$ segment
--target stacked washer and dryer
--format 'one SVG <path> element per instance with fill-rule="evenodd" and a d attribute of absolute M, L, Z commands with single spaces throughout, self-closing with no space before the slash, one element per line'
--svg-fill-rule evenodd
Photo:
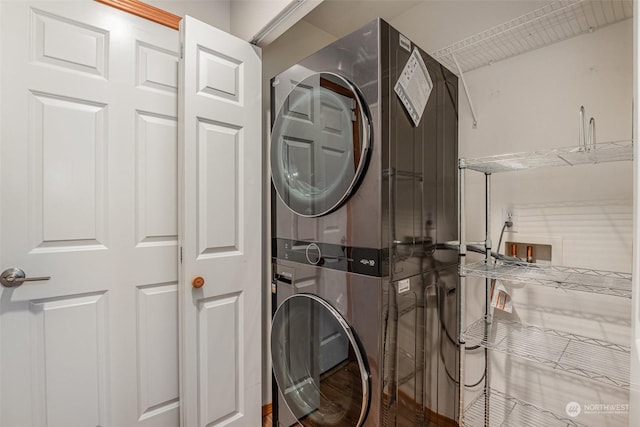
<path fill-rule="evenodd" d="M 409 426 L 456 425 L 458 391 L 457 328 L 457 251 L 446 248 L 445 242 L 457 241 L 457 77 L 385 22 L 379 19 L 335 42 L 273 78 L 271 104 L 273 113 L 270 156 L 272 180 L 273 315 L 271 344 L 274 384 L 273 388 L 274 426 Z"/>

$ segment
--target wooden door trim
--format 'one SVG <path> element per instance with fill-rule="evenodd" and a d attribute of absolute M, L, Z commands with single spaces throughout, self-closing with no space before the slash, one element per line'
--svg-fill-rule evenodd
<path fill-rule="evenodd" d="M 179 22 L 183 18 L 148 4 L 142 2 L 138 0 L 95 0 L 95 1 L 149 20 L 176 30 L 179 30 Z"/>
<path fill-rule="evenodd" d="M 273 410 L 272 403 L 268 403 L 268 404 L 262 406 L 262 417 L 268 416 L 268 415 L 272 414 Z"/>

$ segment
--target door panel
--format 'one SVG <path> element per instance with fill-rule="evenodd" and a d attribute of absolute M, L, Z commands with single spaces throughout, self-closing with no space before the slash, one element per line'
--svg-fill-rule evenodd
<path fill-rule="evenodd" d="M 36 425 L 67 426 L 94 425 L 108 425 L 108 379 L 107 354 L 108 350 L 106 305 L 108 300 L 104 292 L 29 302 L 33 325 L 32 336 L 33 368 L 38 371 L 34 379 L 34 393 L 40 402 L 46 402 L 46 406 L 41 404 L 33 414 Z M 69 411 L 69 402 L 83 402 L 75 411 Z"/>
<path fill-rule="evenodd" d="M 137 316 L 137 336 L 146 338 L 137 340 L 138 365 L 137 382 L 138 418 L 140 422 L 148 420 L 148 425 L 153 426 L 163 421 L 167 426 L 178 426 L 179 389 L 178 366 L 178 352 L 176 346 L 178 339 L 178 314 L 176 309 L 178 296 L 178 286 L 176 282 L 143 286 L 138 286 L 136 290 Z"/>
<path fill-rule="evenodd" d="M 239 238 L 239 229 L 242 225 L 241 220 L 238 215 L 242 206 L 238 206 L 238 189 L 242 183 L 238 181 L 243 178 L 240 174 L 240 157 L 243 147 L 242 129 L 237 128 L 234 124 L 214 122 L 199 118 L 197 125 L 198 129 L 197 139 L 197 157 L 198 217 L 198 257 L 205 257 L 217 254 L 221 256 L 228 256 L 241 250 L 240 246 L 242 242 Z"/>
<path fill-rule="evenodd" d="M 245 42 L 189 17 L 185 17 L 181 23 L 181 40 L 185 57 L 181 61 L 179 156 L 180 231 L 182 258 L 180 275 L 182 316 L 181 323 L 183 358 L 181 365 L 183 423 L 184 427 L 225 425 L 242 426 L 261 425 L 261 405 L 261 234 L 261 87 L 260 82 L 261 64 L 259 50 Z M 194 276 L 204 277 L 205 285 L 197 289 L 190 285 Z"/>
<path fill-rule="evenodd" d="M 0 271 L 10 267 L 23 268 L 28 276 L 52 276 L 48 281 L 28 282 L 17 288 L 0 288 L 0 423 L 3 427 L 78 426 L 176 426 L 179 421 L 178 355 L 177 216 L 177 91 L 178 33 L 94 2 L 43 2 L 36 4 L 21 1 L 1 3 L 1 50 L 3 58 L 1 71 L 0 184 L 1 209 Z"/>
<path fill-rule="evenodd" d="M 32 249 L 39 253 L 66 252 L 70 250 L 105 249 L 106 225 L 105 219 L 106 197 L 106 183 L 107 104 L 100 103 L 85 99 L 74 99 L 51 93 L 32 93 L 30 95 L 30 124 L 33 128 L 30 140 L 30 153 L 31 167 L 37 178 L 30 183 L 29 189 L 34 207 L 31 235 L 35 238 Z M 73 153 L 73 158 L 70 162 L 69 153 Z"/>
<path fill-rule="evenodd" d="M 62 69 L 72 70 L 107 78 L 108 62 L 109 30 L 105 28 L 95 27 L 89 24 L 42 10 L 34 8 L 31 11 L 31 20 L 35 34 L 32 41 L 35 48 L 35 61 L 46 63 Z"/>
<path fill-rule="evenodd" d="M 177 238 L 177 209 L 167 209 L 167 207 L 174 206 L 177 200 L 177 121 L 175 117 L 161 115 L 144 111 L 136 111 L 136 187 L 137 195 L 136 218 L 136 236 L 138 245 L 171 244 L 175 245 Z"/>
<path fill-rule="evenodd" d="M 199 300 L 198 313 L 198 323 L 200 330 L 198 338 L 200 364 L 199 368 L 204 377 L 199 390 L 200 418 L 207 421 L 203 425 L 222 423 L 226 420 L 241 417 L 242 406 L 241 397 L 243 393 L 240 376 L 243 370 L 241 365 L 243 344 L 239 339 L 240 317 L 242 313 L 242 296 L 238 293 Z"/>

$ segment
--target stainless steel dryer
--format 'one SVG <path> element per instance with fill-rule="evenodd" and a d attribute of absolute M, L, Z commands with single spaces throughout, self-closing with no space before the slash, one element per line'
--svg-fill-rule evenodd
<path fill-rule="evenodd" d="M 448 250 L 443 243 L 457 239 L 457 77 L 380 18 L 328 46 L 272 79 L 272 126 L 271 149 L 272 198 L 273 316 L 271 347 L 274 376 L 274 426 L 386 426 L 447 425 L 456 421 L 457 377 L 457 251 Z M 410 77 L 416 66 L 420 78 Z"/>

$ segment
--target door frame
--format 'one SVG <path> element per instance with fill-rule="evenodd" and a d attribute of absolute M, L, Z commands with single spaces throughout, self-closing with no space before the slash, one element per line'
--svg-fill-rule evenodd
<path fill-rule="evenodd" d="M 95 1 L 154 22 L 166 26 L 175 30 L 179 30 L 179 23 L 182 17 L 176 15 L 138 0 L 95 0 Z"/>

